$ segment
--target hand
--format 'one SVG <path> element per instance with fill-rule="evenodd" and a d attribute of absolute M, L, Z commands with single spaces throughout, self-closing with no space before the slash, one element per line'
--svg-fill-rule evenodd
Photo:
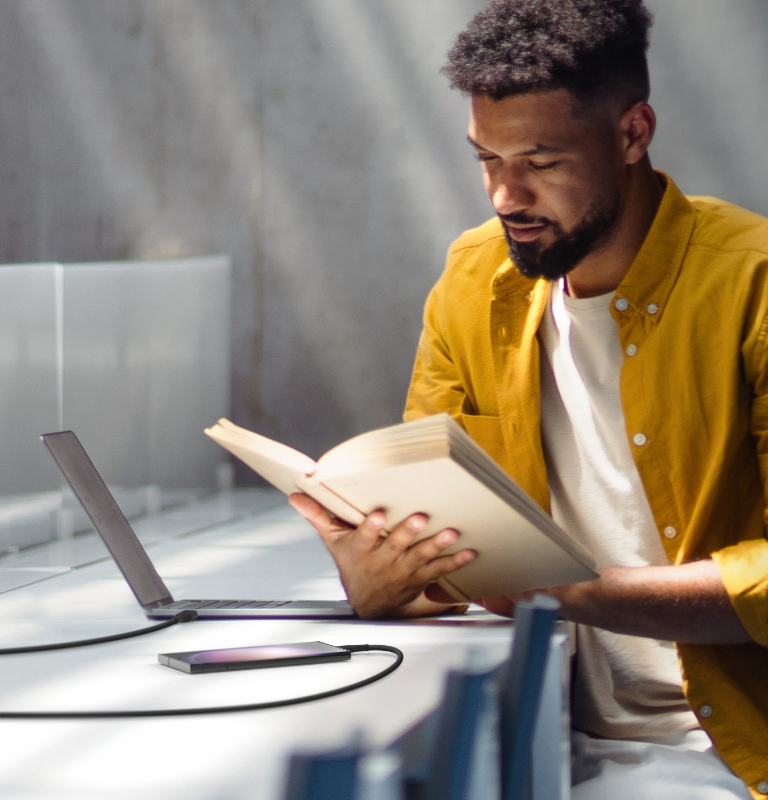
<path fill-rule="evenodd" d="M 530 601 L 537 592 L 535 591 L 531 591 L 522 593 L 484 598 L 477 602 L 489 612 L 497 614 L 501 616 L 514 617 L 517 603 L 523 601 Z M 547 593 L 545 589 L 538 593 Z"/>
<path fill-rule="evenodd" d="M 360 617 L 409 616 L 438 613 L 446 608 L 442 600 L 439 605 L 422 597 L 425 588 L 439 577 L 450 573 L 471 562 L 477 556 L 474 550 L 464 550 L 444 557 L 441 552 L 457 540 L 459 533 L 449 528 L 414 544 L 414 539 L 426 527 L 428 520 L 423 514 L 416 514 L 403 521 L 385 537 L 381 535 L 386 523 L 385 513 L 379 511 L 373 512 L 356 528 L 352 528 L 333 517 L 315 501 L 306 495 L 297 493 L 289 496 L 289 504 L 315 527 L 334 559 L 350 603 Z"/>

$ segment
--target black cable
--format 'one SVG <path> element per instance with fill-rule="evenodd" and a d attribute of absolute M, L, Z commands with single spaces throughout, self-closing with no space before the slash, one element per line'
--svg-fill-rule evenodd
<path fill-rule="evenodd" d="M 396 657 L 395 662 L 382 671 L 361 681 L 321 693 L 282 700 L 261 703 L 214 707 L 170 709 L 160 710 L 133 710 L 93 712 L 0 712 L 0 719 L 92 719 L 175 716 L 253 711 L 293 705 L 327 698 L 357 689 L 377 681 L 394 672 L 403 662 L 403 653 L 397 648 L 386 645 L 349 645 L 340 647 L 353 653 L 373 650 L 393 653 Z M 106 641 L 114 637 L 105 637 Z M 141 632 L 155 629 L 159 626 Z"/>
<path fill-rule="evenodd" d="M 37 652 L 64 649 L 110 642 L 130 638 L 166 628 L 179 623 L 191 622 L 199 617 L 197 611 L 187 610 L 181 612 L 172 618 L 152 626 L 119 634 L 90 639 L 44 645 L 0 649 L 0 655 L 4 655 Z"/>

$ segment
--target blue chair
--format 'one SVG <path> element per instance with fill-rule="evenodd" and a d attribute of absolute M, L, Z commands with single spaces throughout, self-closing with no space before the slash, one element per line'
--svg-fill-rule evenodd
<path fill-rule="evenodd" d="M 468 796 L 472 775 L 473 758 L 483 714 L 488 713 L 489 695 L 494 671 L 475 672 L 467 671 L 451 671 L 448 675 L 442 704 L 439 711 L 431 755 L 428 765 L 426 781 L 420 794 L 423 800 L 465 800 Z"/>
<path fill-rule="evenodd" d="M 283 800 L 355 800 L 360 750 L 347 747 L 340 750 L 323 753 L 297 753 L 292 756 L 288 768 L 288 778 Z"/>
<path fill-rule="evenodd" d="M 448 674 L 443 701 L 430 728 L 431 747 L 425 777 L 408 781 L 405 788 L 408 800 L 469 800 L 476 795 L 478 777 L 477 764 L 479 738 L 490 720 L 497 724 L 493 731 L 499 763 L 494 763 L 495 747 L 486 757 L 488 789 L 498 800 L 522 800 L 530 790 L 530 772 L 533 736 L 553 629 L 560 605 L 548 596 L 536 595 L 532 601 L 518 603 L 515 618 L 515 631 L 509 659 L 497 669 L 490 671 L 453 671 Z M 284 800 L 356 800 L 360 754 L 359 750 L 346 748 L 328 753 L 293 755 Z M 480 747 L 489 748 L 490 742 L 481 742 Z"/>
<path fill-rule="evenodd" d="M 559 603 L 551 597 L 537 594 L 531 602 L 518 602 L 515 615 L 515 629 L 510 658 L 501 670 L 499 690 L 500 724 L 501 800 L 521 800 L 530 793 L 530 772 L 533 737 L 553 628 L 560 608 Z"/>
<path fill-rule="evenodd" d="M 548 596 L 536 595 L 532 601 L 519 603 L 516 610 L 514 636 L 509 659 L 492 672 L 453 671 L 448 674 L 443 701 L 434 723 L 431 752 L 424 779 L 409 782 L 408 800 L 469 800 L 478 796 L 500 800 L 521 800 L 530 790 L 530 770 L 533 738 L 553 628 L 558 615 L 559 603 Z M 488 730 L 489 720 L 494 727 Z"/>

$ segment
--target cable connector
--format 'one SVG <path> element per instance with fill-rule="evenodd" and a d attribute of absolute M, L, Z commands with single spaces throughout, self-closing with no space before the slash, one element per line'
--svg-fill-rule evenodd
<path fill-rule="evenodd" d="M 72 648 L 116 641 L 134 637 L 166 628 L 176 624 L 189 622 L 198 619 L 198 612 L 190 609 L 179 612 L 173 618 L 149 627 L 114 635 L 90 639 L 44 645 L 0 649 L 0 656 L 4 655 L 39 652 Z"/>
<path fill-rule="evenodd" d="M 371 646 L 367 644 L 361 644 L 359 645 L 339 645 L 340 648 L 346 650 L 351 653 L 362 652 L 371 650 Z"/>

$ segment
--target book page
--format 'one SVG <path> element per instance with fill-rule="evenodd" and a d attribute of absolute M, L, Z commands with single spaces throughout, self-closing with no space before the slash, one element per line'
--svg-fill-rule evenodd
<path fill-rule="evenodd" d="M 316 464 L 311 458 L 294 449 L 263 436 L 239 427 L 226 420 L 220 420 L 217 424 L 205 430 L 205 434 L 239 458 L 274 486 L 287 494 L 299 490 L 299 484 L 308 476 L 314 475 Z"/>
<path fill-rule="evenodd" d="M 244 462 L 271 484 L 287 495 L 298 491 L 310 495 L 333 515 L 350 524 L 358 525 L 364 517 L 358 509 L 343 500 L 327 488 L 320 485 L 313 477 L 317 466 L 311 458 L 290 447 L 235 425 L 222 418 L 217 424 L 205 430 L 206 435 Z"/>
<path fill-rule="evenodd" d="M 318 468 L 327 476 L 335 472 L 345 474 L 352 471 L 403 463 L 407 461 L 420 461 L 439 455 L 447 454 L 449 450 L 449 430 L 453 427 L 464 433 L 449 416 L 445 413 L 369 431 L 356 436 L 334 447 L 318 459 Z"/>

